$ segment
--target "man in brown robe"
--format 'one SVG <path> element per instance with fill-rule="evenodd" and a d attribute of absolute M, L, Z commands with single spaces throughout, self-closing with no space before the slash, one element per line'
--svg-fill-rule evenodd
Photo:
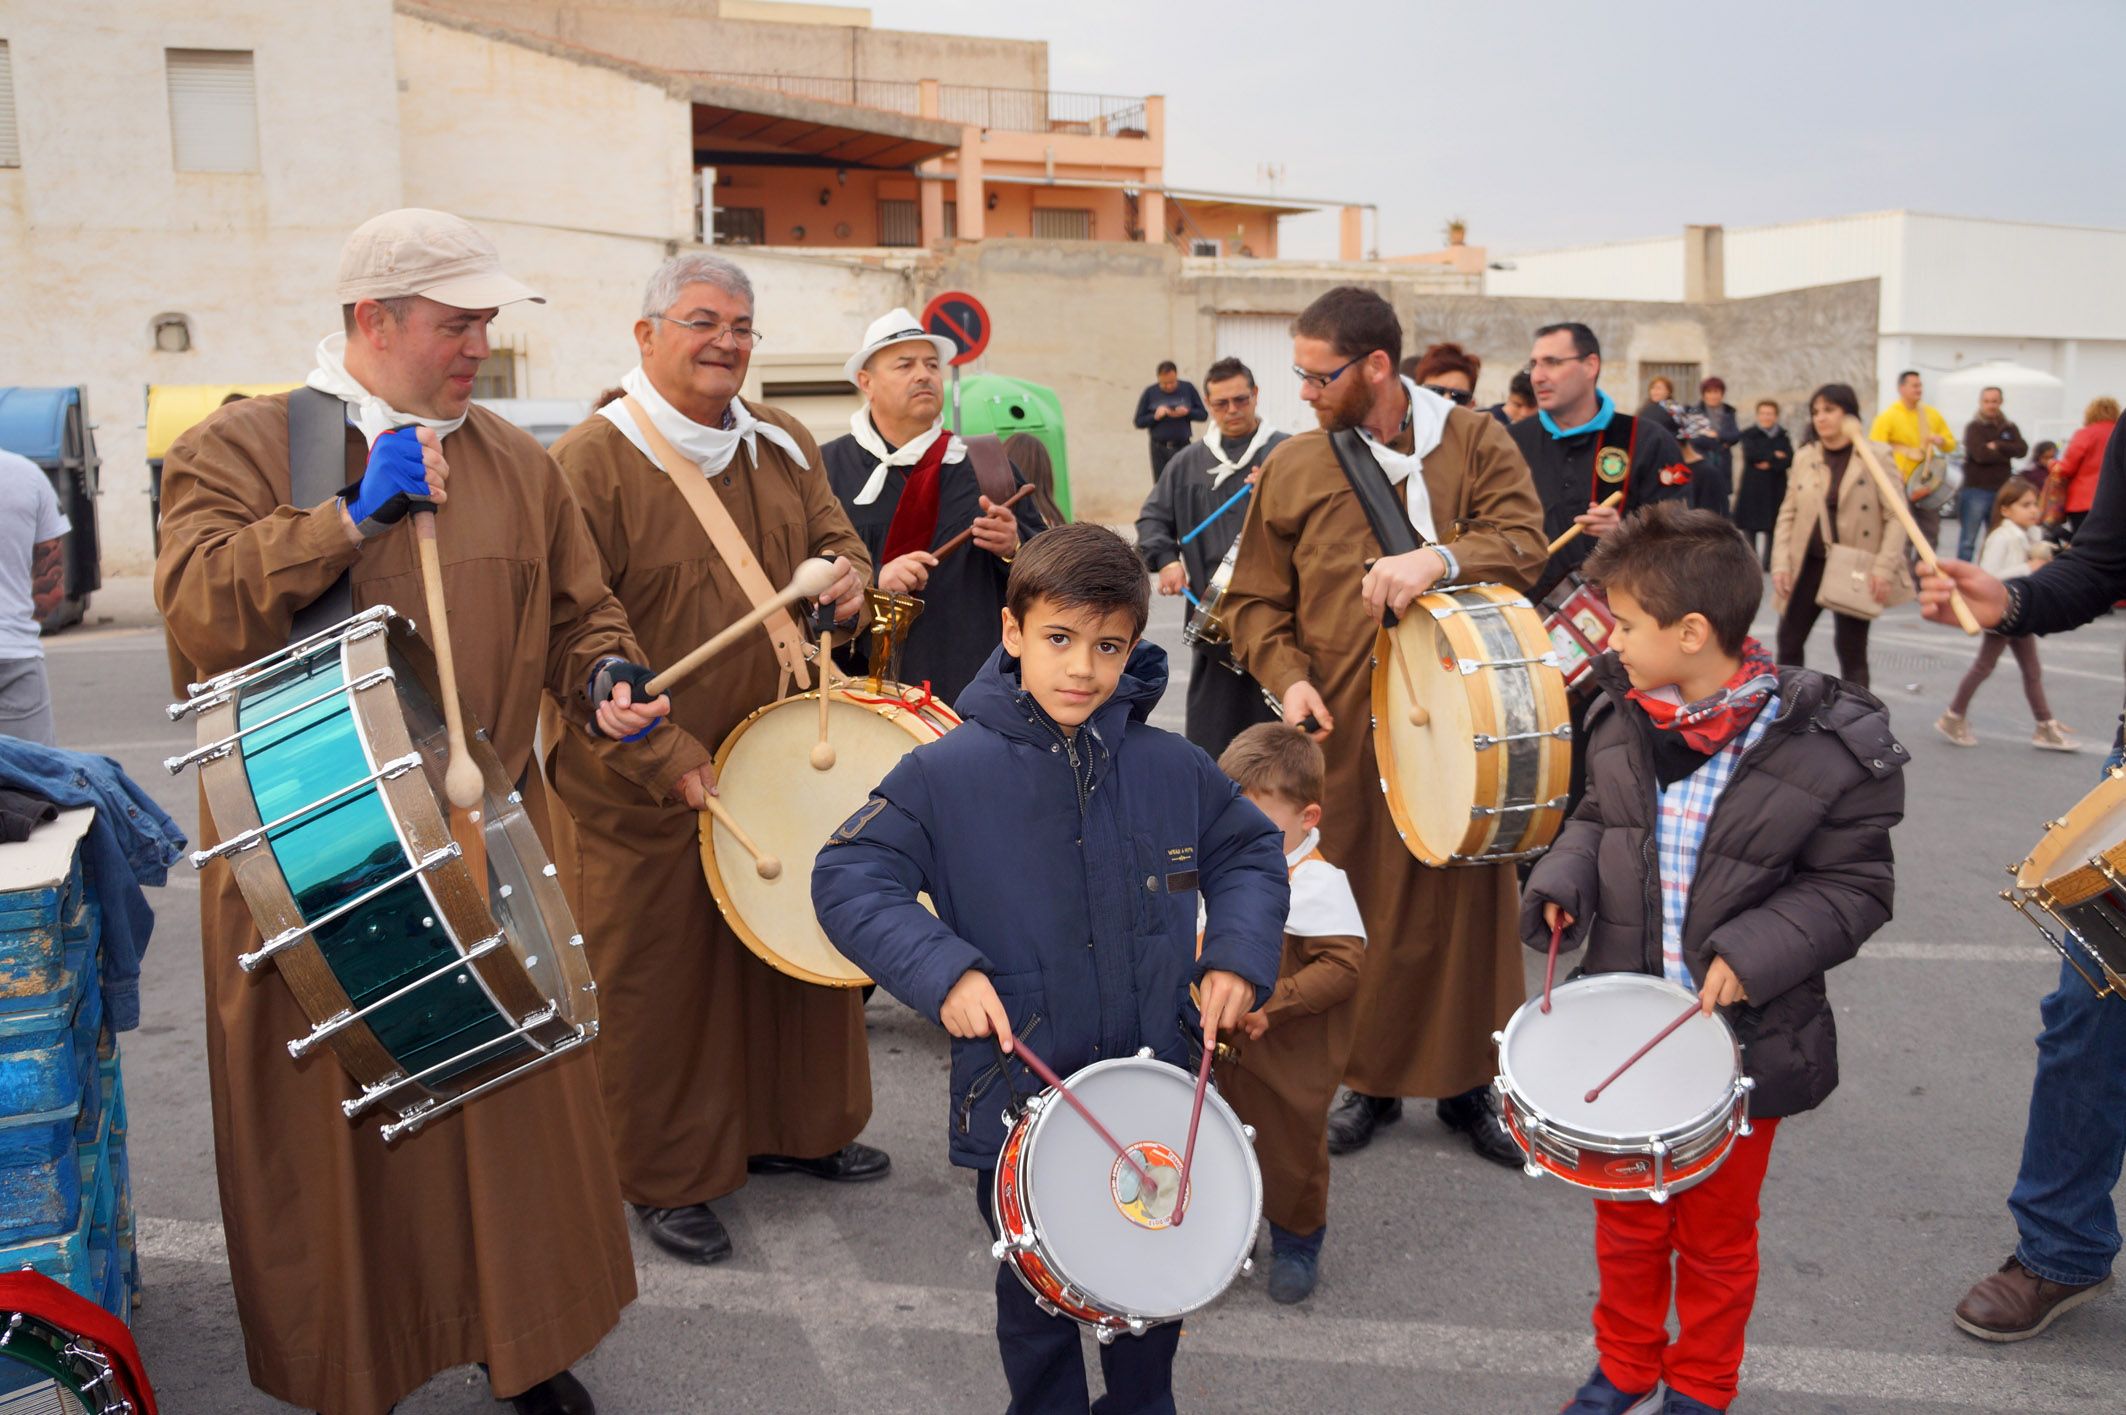
<path fill-rule="evenodd" d="M 596 1346 L 637 1292 L 628 1237 L 589 1052 L 551 1061 L 386 1147 L 373 1118 L 348 1121 L 338 1106 L 357 1089 L 330 1053 L 292 1061 L 285 1045 L 311 1028 L 283 979 L 236 964 L 261 938 L 228 869 L 201 880 L 207 1048 L 221 1209 L 252 1382 L 275 1397 L 332 1415 L 378 1415 L 440 1369 L 484 1362 L 496 1393 L 535 1415 L 589 1415 L 592 1401 L 567 1368 Z M 493 246 L 468 224 L 437 212 L 401 210 L 356 230 L 342 258 L 339 290 L 347 333 L 326 339 L 311 384 L 345 404 L 345 492 L 315 505 L 292 505 L 288 394 L 231 403 L 176 441 L 165 462 L 162 545 L 155 575 L 177 689 L 255 660 L 287 644 L 295 617 L 346 579 L 351 611 L 388 604 L 426 621 L 408 496 L 433 502 L 462 700 L 540 820 L 544 801 L 531 760 L 541 687 L 573 693 L 587 719 L 584 687 L 607 656 L 641 659 L 558 470 L 529 436 L 468 401 L 495 307 L 533 294 L 501 272 Z M 645 728 L 651 714 L 604 705 L 598 717 L 615 738 Z M 654 758 L 660 733 L 626 752 Z M 219 838 L 202 798 L 201 833 Z M 412 446 L 410 470 L 391 461 Z"/>
<path fill-rule="evenodd" d="M 1267 460 L 1229 590 L 1236 656 L 1283 704 L 1287 724 L 1318 718 L 1329 773 L 1321 849 L 1350 875 L 1370 941 L 1357 1000 L 1357 1034 L 1344 1079 L 1350 1090 L 1331 1118 L 1330 1149 L 1337 1154 L 1363 1146 L 1378 1125 L 1400 1117 L 1402 1096 L 1433 1096 L 1442 1122 L 1468 1135 L 1479 1154 L 1505 1165 L 1522 1162 L 1492 1106 L 1487 1083 L 1495 1073 L 1491 1032 L 1506 1021 L 1525 995 L 1516 939 L 1516 881 L 1510 864 L 1435 869 L 1418 863 L 1399 838 L 1380 781 L 1369 727 L 1372 647 L 1383 603 L 1398 612 L 1436 584 L 1500 582 L 1525 591 L 1546 563 L 1541 512 L 1527 468 L 1505 431 L 1482 413 L 1460 409 L 1398 377 L 1401 327 L 1388 303 L 1369 291 L 1344 286 L 1320 297 L 1294 324 L 1294 363 L 1323 428 L 1282 443 Z M 1357 427 L 1411 513 L 1421 548 L 1387 558 L 1350 487 L 1327 433 Z"/>
<path fill-rule="evenodd" d="M 669 738 L 676 744 L 660 778 L 622 777 L 581 733 L 562 738 L 548 765 L 570 819 L 557 822 L 564 880 L 601 990 L 600 1070 L 623 1190 L 655 1243 L 693 1262 L 725 1259 L 732 1245 L 710 1202 L 741 1187 L 748 1172 L 797 1171 L 832 1180 L 870 1180 L 887 1172 L 887 1156 L 855 1141 L 872 1109 L 861 993 L 799 981 L 755 957 L 725 922 L 704 877 L 697 816 L 715 782 L 710 755 L 748 715 L 777 698 L 782 669 L 766 631 L 746 637 L 678 687 Z M 754 607 L 660 457 L 668 450 L 679 475 L 704 477 L 772 586 L 783 586 L 804 557 L 838 555 L 842 575 L 825 595 L 840 622 L 856 618 L 872 566 L 824 476 L 815 440 L 789 414 L 738 399 L 753 342 L 753 298 L 745 273 L 723 258 L 692 253 L 669 260 L 653 275 L 635 332 L 643 361 L 622 380 L 628 397 L 608 404 L 554 445 L 612 584 L 653 663 L 670 664 Z M 734 803 L 735 814 L 769 803 Z"/>

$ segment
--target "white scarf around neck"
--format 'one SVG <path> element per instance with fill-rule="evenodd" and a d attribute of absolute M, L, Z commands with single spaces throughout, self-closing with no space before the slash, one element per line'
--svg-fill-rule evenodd
<path fill-rule="evenodd" d="M 752 464 L 758 465 L 757 438 L 765 438 L 782 449 L 802 468 L 810 464 L 795 439 L 779 426 L 756 419 L 737 397 L 728 404 L 730 427 L 712 428 L 686 417 L 658 392 L 640 365 L 623 374 L 620 386 L 644 408 L 654 426 L 676 450 L 699 466 L 705 476 L 718 475 L 731 463 L 742 444 Z M 658 460 L 642 432 L 617 399 L 597 411 L 623 433 L 653 463 Z"/>
<path fill-rule="evenodd" d="M 379 436 L 395 428 L 414 425 L 435 429 L 439 440 L 452 434 L 465 423 L 467 414 L 453 419 L 434 419 L 401 412 L 378 397 L 348 372 L 344 358 L 347 336 L 341 331 L 322 338 L 317 351 L 317 367 L 308 375 L 307 386 L 340 398 L 348 407 L 348 420 L 359 429 L 371 447 Z"/>
<path fill-rule="evenodd" d="M 946 435 L 941 421 L 899 448 L 890 451 L 872 419 L 867 405 L 855 411 L 850 420 L 851 433 L 858 446 L 878 460 L 853 502 L 857 505 L 869 505 L 876 501 L 883 489 L 891 468 L 913 466 L 920 462 L 940 436 Z M 954 433 L 950 438 L 942 460 L 948 464 L 960 463 L 967 456 L 966 444 Z"/>
<path fill-rule="evenodd" d="M 1409 454 L 1399 453 L 1377 440 L 1363 426 L 1358 431 L 1391 485 L 1402 484 L 1410 523 L 1432 543 L 1440 540 L 1430 506 L 1429 493 L 1420 474 L 1424 457 L 1439 447 L 1452 403 L 1418 386 L 1407 377 L 1400 379 L 1409 400 L 1413 448 Z"/>
<path fill-rule="evenodd" d="M 1266 420 L 1260 422 L 1253 436 L 1237 461 L 1228 458 L 1224 451 L 1222 435 L 1214 422 L 1207 430 L 1202 440 L 1215 462 L 1210 475 L 1213 490 L 1234 473 L 1246 467 L 1274 434 L 1275 430 Z"/>

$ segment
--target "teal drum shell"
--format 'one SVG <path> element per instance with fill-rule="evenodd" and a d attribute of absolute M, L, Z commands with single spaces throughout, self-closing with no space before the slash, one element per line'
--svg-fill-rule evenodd
<path fill-rule="evenodd" d="M 525 1057 L 534 1051 L 486 988 L 473 964 L 464 962 L 400 997 L 391 997 L 463 955 L 423 874 L 408 876 L 410 849 L 379 783 L 360 784 L 380 769 L 363 737 L 341 654 L 328 654 L 291 665 L 238 693 L 238 729 L 253 729 L 239 743 L 243 762 L 262 821 L 292 820 L 267 832 L 267 840 L 300 915 L 309 923 L 352 903 L 345 913 L 313 927 L 312 938 L 356 1010 L 380 1003 L 366 1024 L 408 1076 L 421 1076 L 428 1089 L 441 1088 L 470 1070 Z"/>

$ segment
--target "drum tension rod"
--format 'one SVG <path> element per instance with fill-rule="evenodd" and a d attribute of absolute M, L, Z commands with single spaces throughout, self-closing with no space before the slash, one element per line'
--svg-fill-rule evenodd
<path fill-rule="evenodd" d="M 324 703 L 395 679 L 395 671 L 387 666 L 320 694 L 257 723 L 244 726 L 231 735 L 197 748 L 182 756 L 164 759 L 166 768 L 173 775 L 198 762 L 226 755 L 241 739 Z"/>
<path fill-rule="evenodd" d="M 395 613 L 389 606 L 377 606 L 356 615 L 344 623 L 297 641 L 241 667 L 186 685 L 191 698 L 185 703 L 171 705 L 166 711 L 174 722 L 197 708 L 202 697 L 221 697 L 219 690 L 239 681 L 258 676 L 265 670 L 300 661 L 324 647 L 366 638 L 383 631 L 384 625 Z M 339 631 L 348 624 L 356 626 L 344 635 Z"/>
<path fill-rule="evenodd" d="M 1471 808 L 1471 818 L 1486 818 L 1500 815 L 1564 809 L 1570 797 L 1562 794 L 1545 802 L 1537 802 L 1499 807 L 1475 806 Z"/>
<path fill-rule="evenodd" d="M 265 942 L 259 950 L 239 955 L 238 964 L 246 972 L 256 971 L 264 963 L 315 931 L 357 909 L 419 874 L 425 873 L 460 855 L 460 848 L 454 841 L 428 853 L 407 869 L 357 895 L 342 902 L 315 919 L 286 930 Z"/>
<path fill-rule="evenodd" d="M 1472 739 L 1475 750 L 1482 751 L 1501 743 L 1549 738 L 1564 741 L 1572 740 L 1572 726 L 1567 722 L 1553 729 L 1498 735 L 1476 734 Z"/>
<path fill-rule="evenodd" d="M 459 1066 L 473 1057 L 528 1035 L 530 1031 L 554 1019 L 558 1014 L 558 1005 L 550 1003 L 508 1031 L 474 1045 L 463 1052 L 435 1063 L 417 1072 L 363 1088 L 360 1097 L 342 1101 L 341 1108 L 348 1118 L 353 1119 L 385 1096 L 409 1086 L 417 1086 L 444 1070 Z"/>
<path fill-rule="evenodd" d="M 2099 983 L 2076 958 L 2066 943 L 2029 912 L 2031 907 L 2041 909 L 2060 926 L 2067 939 L 2072 939 L 2075 945 L 2096 961 L 2094 953 L 2082 939 L 2080 934 L 2042 902 L 2020 896 L 2014 891 L 2002 891 L 2001 897 L 2033 926 L 2077 973 L 2100 999 L 2114 991 L 2109 985 Z"/>
<path fill-rule="evenodd" d="M 1512 658 L 1488 661 L 1475 659 L 1461 658 L 1455 660 L 1458 670 L 1465 677 L 1480 671 L 1516 666 L 1541 665 L 1560 669 L 1558 654 L 1554 650 L 1534 657 Z"/>
<path fill-rule="evenodd" d="M 355 1010 L 343 1010 L 315 1027 L 306 1036 L 290 1040 L 286 1045 L 292 1057 L 301 1059 L 320 1042 L 344 1030 L 382 1008 L 492 953 L 504 945 L 504 935 L 497 933 L 481 941 L 469 950 L 422 976 Z"/>
<path fill-rule="evenodd" d="M 527 1071 L 551 1061 L 592 1040 L 597 1032 L 593 1025 L 556 1043 L 541 1056 L 441 1103 L 427 1101 L 400 1121 L 379 1127 L 381 1135 L 387 1144 L 417 1130 L 430 1121 L 489 1091 L 508 1083 Z"/>
<path fill-rule="evenodd" d="M 211 848 L 193 852 L 189 858 L 195 869 L 202 869 L 214 859 L 252 849 L 267 839 L 274 832 L 311 813 L 384 780 L 396 779 L 419 765 L 421 759 L 419 753 L 410 753 L 385 763 L 380 770 L 296 809 L 273 821 L 241 831 Z"/>

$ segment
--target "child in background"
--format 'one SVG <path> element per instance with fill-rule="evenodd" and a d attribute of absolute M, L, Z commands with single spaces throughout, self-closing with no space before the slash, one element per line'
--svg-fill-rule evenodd
<path fill-rule="evenodd" d="M 1971 747 L 1979 742 L 1965 718 L 1974 693 L 1992 674 L 2004 649 L 2013 652 L 2020 671 L 2025 695 L 2036 722 L 2031 744 L 2041 750 L 2072 752 L 2078 749 L 2063 724 L 2053 718 L 2044 690 L 2036 637 L 1987 634 L 1945 713 L 1935 723 L 1936 730 L 1956 746 Z M 2051 557 L 2052 547 L 2037 530 L 2043 507 L 2039 489 L 2021 478 L 2010 478 L 1999 490 L 1978 559 L 1979 567 L 2002 581 L 2024 576 Z"/>
<path fill-rule="evenodd" d="M 1325 1231 L 1330 1170 L 1326 1122 L 1354 1040 L 1356 1016 L 1352 1007 L 1365 945 L 1364 926 L 1346 876 L 1318 851 L 1325 769 L 1322 750 L 1305 734 L 1279 723 L 1247 727 L 1230 743 L 1217 764 L 1281 831 L 1292 894 L 1277 982 L 1266 1004 L 1242 1017 L 1236 1037 L 1217 1062 L 1217 1087 L 1243 1122 L 1254 1127 L 1273 1250 L 1268 1295 L 1281 1304 L 1299 1303 L 1314 1290 Z"/>

